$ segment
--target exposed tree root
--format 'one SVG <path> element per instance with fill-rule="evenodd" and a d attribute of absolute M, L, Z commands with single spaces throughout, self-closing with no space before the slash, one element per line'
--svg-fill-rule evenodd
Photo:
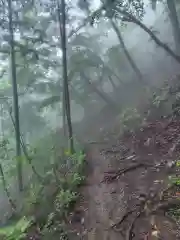
<path fill-rule="evenodd" d="M 119 226 L 127 219 L 129 215 L 133 213 L 135 210 L 131 210 L 127 212 L 126 213 L 122 218 L 121 220 L 116 223 L 112 225 L 111 224 L 111 229 L 112 227 L 115 231 L 119 232 L 120 230 L 120 229 L 116 227 Z"/>
<path fill-rule="evenodd" d="M 103 180 L 101 181 L 103 182 L 110 183 L 118 179 L 119 179 L 120 176 L 126 173 L 137 169 L 138 168 L 145 167 L 143 168 L 152 167 L 154 166 L 152 164 L 142 163 L 138 163 L 140 164 L 133 165 L 129 167 L 126 167 L 122 169 L 118 170 L 111 170 L 107 172 L 104 173 L 109 175 L 105 175 Z"/>
<path fill-rule="evenodd" d="M 132 214 L 133 217 L 131 222 L 125 234 L 125 240 L 132 240 L 134 236 L 133 230 L 137 220 L 143 215 L 144 217 L 144 214 L 147 218 L 151 219 L 151 216 L 156 215 L 156 216 L 161 215 L 165 216 L 166 218 L 165 214 L 169 209 L 173 208 L 180 207 L 180 199 L 174 198 L 172 198 L 166 201 L 162 201 L 162 193 L 159 197 L 158 203 L 157 204 L 157 199 L 151 199 L 150 194 L 140 203 L 141 204 L 136 206 L 137 208 L 138 209 L 129 210 L 126 212 L 120 221 L 112 225 L 111 228 L 113 228 L 114 231 L 118 231 L 118 232 L 122 231 L 121 226 L 126 219 Z M 169 187 L 162 191 L 163 193 L 167 191 L 172 188 Z M 170 222 L 174 220 L 170 218 L 172 217 L 167 216 L 167 220 L 168 218 Z M 136 213 L 135 215 L 132 213 Z M 117 227 L 118 225 L 118 229 Z"/>
<path fill-rule="evenodd" d="M 133 231 L 134 226 L 138 218 L 140 217 L 143 212 L 143 210 L 140 210 L 142 211 L 137 212 L 136 216 L 135 216 L 130 225 L 126 232 L 126 240 L 132 240 L 134 236 Z"/>

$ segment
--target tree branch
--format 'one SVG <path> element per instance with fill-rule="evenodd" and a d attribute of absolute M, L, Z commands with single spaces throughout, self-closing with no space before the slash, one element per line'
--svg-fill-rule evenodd
<path fill-rule="evenodd" d="M 150 29 L 139 20 L 135 17 L 129 13 L 123 10 L 119 9 L 117 9 L 118 12 L 122 14 L 126 19 L 127 17 L 129 22 L 130 21 L 136 24 L 141 28 L 153 39 L 155 43 L 166 51 L 171 56 L 178 62 L 180 63 L 180 56 L 175 53 L 168 45 L 164 43 L 157 37 L 156 36 Z"/>

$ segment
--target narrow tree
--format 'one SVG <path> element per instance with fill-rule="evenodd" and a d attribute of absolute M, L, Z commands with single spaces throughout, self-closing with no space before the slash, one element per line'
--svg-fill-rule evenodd
<path fill-rule="evenodd" d="M 173 33 L 175 44 L 176 49 L 179 55 L 180 51 L 180 26 L 178 18 L 175 4 L 175 0 L 167 0 L 167 4 L 169 12 L 169 16 L 172 27 Z"/>
<path fill-rule="evenodd" d="M 12 210 L 13 214 L 16 210 L 16 206 L 14 202 L 11 197 L 10 192 L 9 193 L 7 182 L 6 182 L 3 169 L 2 164 L 0 164 L 0 175 L 2 182 L 2 183 L 4 190 L 5 191 L 10 205 L 11 205 Z"/>
<path fill-rule="evenodd" d="M 16 69 L 15 50 L 14 38 L 13 21 L 12 2 L 12 0 L 8 0 L 8 10 L 9 26 L 10 42 L 10 46 L 11 70 L 12 83 L 13 91 L 13 99 L 14 111 L 15 127 L 16 147 L 16 152 L 17 166 L 18 178 L 19 186 L 19 190 L 22 191 L 23 189 L 22 169 L 22 165 L 20 160 L 21 154 L 21 148 L 20 133 L 19 114 L 18 94 L 17 89 Z"/>
<path fill-rule="evenodd" d="M 69 136 L 70 150 L 72 154 L 74 151 L 73 135 L 71 119 L 70 97 L 69 94 L 68 75 L 67 70 L 67 49 L 66 45 L 67 40 L 66 31 L 66 5 L 65 0 L 61 0 L 61 6 L 60 5 L 59 0 L 57 0 L 58 13 L 58 17 L 61 39 L 62 56 L 63 68 L 63 83 L 64 87 L 63 88 L 64 94 L 63 101 L 64 99 L 66 118 L 67 118 L 68 132 Z"/>
<path fill-rule="evenodd" d="M 102 14 L 104 9 L 107 12 L 112 10 L 113 12 L 115 9 L 116 13 L 116 18 L 120 18 L 123 22 L 130 22 L 134 23 L 147 33 L 150 37 L 157 45 L 163 49 L 173 58 L 179 63 L 180 63 L 180 56 L 173 51 L 168 45 L 164 43 L 155 35 L 153 31 L 149 28 L 140 20 L 133 14 L 128 12 L 127 9 L 123 8 L 122 5 L 118 4 L 115 3 L 117 2 L 113 0 L 109 0 L 102 4 L 99 9 L 94 12 L 93 13 L 91 16 L 86 18 L 86 22 L 91 21 L 91 25 L 95 24 L 94 23 L 94 20 L 100 17 L 101 16 L 105 16 Z M 114 14 L 112 14 L 111 18 L 113 18 Z M 77 30 L 81 29 L 80 28 L 79 26 Z M 85 23 L 81 24 L 84 25 L 84 24 Z M 74 34 L 73 32 L 72 35 Z"/>
<path fill-rule="evenodd" d="M 173 35 L 175 44 L 175 47 L 179 55 L 180 51 L 179 49 L 180 47 L 180 26 L 178 18 L 178 16 L 176 8 L 176 1 L 174 0 L 166 0 L 166 2 L 168 9 L 170 22 L 172 26 Z M 161 0 L 150 0 L 151 5 L 153 10 L 156 11 L 156 6 L 158 1 L 161 2 L 163 1 Z"/>
<path fill-rule="evenodd" d="M 121 46 L 128 61 L 130 65 L 136 74 L 138 78 L 138 79 L 142 84 L 143 80 L 143 77 L 141 73 L 141 72 L 133 59 L 128 51 L 128 49 L 127 49 L 122 36 L 120 31 L 118 27 L 115 22 L 111 19 L 110 21 L 113 29 L 115 32 L 117 36 Z"/>

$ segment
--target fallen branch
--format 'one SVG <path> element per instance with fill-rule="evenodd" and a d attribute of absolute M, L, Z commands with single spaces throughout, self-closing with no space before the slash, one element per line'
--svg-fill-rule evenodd
<path fill-rule="evenodd" d="M 109 183 L 116 180 L 122 175 L 126 173 L 137 169 L 137 168 L 146 167 L 144 168 L 148 167 L 152 167 L 154 165 L 150 164 L 141 163 L 128 167 L 124 168 L 117 171 L 118 170 L 111 170 L 107 172 L 104 173 L 107 174 L 112 174 L 108 176 L 104 176 L 104 179 L 101 181 L 104 182 Z"/>
<path fill-rule="evenodd" d="M 128 216 L 134 212 L 135 212 L 135 210 L 131 210 L 129 211 L 123 216 L 121 220 L 116 223 L 115 222 L 112 226 L 111 224 L 111 228 L 112 228 L 116 231 L 118 232 L 121 231 L 119 228 L 116 227 L 119 226 L 128 218 Z"/>
<path fill-rule="evenodd" d="M 132 22 L 139 26 L 142 29 L 152 38 L 150 39 L 153 39 L 156 44 L 162 48 L 172 57 L 178 62 L 180 63 L 180 56 L 175 53 L 168 45 L 164 43 L 157 37 L 156 36 L 150 29 L 134 16 L 126 11 L 121 9 L 122 8 L 117 8 L 117 11 L 124 16 L 130 19 L 131 21 Z"/>

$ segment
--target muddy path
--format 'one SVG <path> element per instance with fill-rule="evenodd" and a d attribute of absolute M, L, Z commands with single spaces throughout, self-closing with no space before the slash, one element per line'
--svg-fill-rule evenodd
<path fill-rule="evenodd" d="M 95 143 L 87 145 L 86 149 L 87 159 L 87 177 L 85 186 L 81 190 L 82 199 L 76 206 L 73 216 L 72 224 L 73 234 L 79 239 L 97 240 L 101 239 L 106 240 L 131 240 L 129 239 L 141 240 L 159 239 L 170 240 L 179 239 L 176 222 L 171 218 L 165 215 L 165 212 L 159 207 L 159 195 L 167 186 L 168 180 L 168 176 L 176 171 L 173 160 L 177 160 L 179 154 L 180 124 L 180 120 L 164 119 L 165 120 L 148 123 L 132 134 L 127 134 L 122 138 L 117 139 L 112 142 L 112 138 L 104 143 Z M 152 211 L 149 209 L 157 209 Z M 162 238 L 157 238 L 157 235 Z"/>

